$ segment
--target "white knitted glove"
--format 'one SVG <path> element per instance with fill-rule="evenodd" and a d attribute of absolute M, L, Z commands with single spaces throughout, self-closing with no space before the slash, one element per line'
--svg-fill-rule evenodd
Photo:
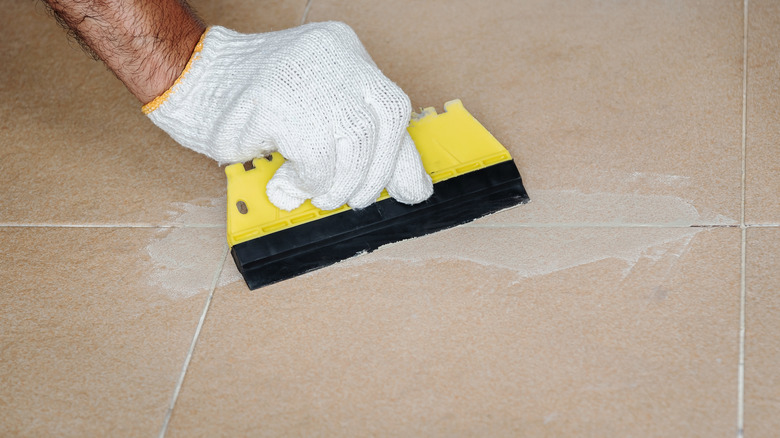
<path fill-rule="evenodd" d="M 206 32 L 182 75 L 166 93 L 144 106 L 144 111 L 154 123 L 183 145 L 223 163 L 243 162 L 278 150 L 287 160 L 268 184 L 267 195 L 278 208 L 293 210 L 308 198 L 322 210 L 335 209 L 347 203 L 354 208 L 362 208 L 374 202 L 384 187 L 398 201 L 411 204 L 426 200 L 432 193 L 432 182 L 424 169 L 414 144 L 406 130 L 411 114 L 410 101 L 404 92 L 380 72 L 352 30 L 344 23 L 329 22 L 310 24 L 282 31 L 260 34 L 241 34 L 215 25 Z"/>

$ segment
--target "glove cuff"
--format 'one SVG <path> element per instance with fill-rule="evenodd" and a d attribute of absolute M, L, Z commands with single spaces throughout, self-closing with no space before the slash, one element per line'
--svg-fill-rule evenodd
<path fill-rule="evenodd" d="M 160 95 L 142 107 L 142 111 L 145 115 L 149 115 L 157 109 L 174 93 L 190 70 L 194 62 L 199 59 L 203 48 L 204 39 L 211 29 L 211 27 L 208 27 L 201 36 L 192 53 L 185 67 L 179 77 L 175 80 L 173 85 Z"/>

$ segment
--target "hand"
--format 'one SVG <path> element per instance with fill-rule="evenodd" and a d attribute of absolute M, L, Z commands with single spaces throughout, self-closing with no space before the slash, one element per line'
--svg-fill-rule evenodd
<path fill-rule="evenodd" d="M 143 107 L 151 120 L 183 145 L 223 163 L 243 162 L 278 150 L 287 160 L 268 184 L 267 195 L 277 207 L 291 211 L 308 198 L 319 208 L 329 211 L 347 203 L 354 208 L 362 208 L 374 202 L 384 187 L 398 201 L 411 204 L 427 199 L 433 190 L 431 181 L 423 167 L 413 142 L 406 130 L 411 114 L 409 98 L 400 88 L 384 76 L 370 58 L 352 29 L 342 23 L 328 22 L 311 24 L 277 32 L 246 35 L 216 26 L 207 31 L 181 76 L 167 92 Z"/>

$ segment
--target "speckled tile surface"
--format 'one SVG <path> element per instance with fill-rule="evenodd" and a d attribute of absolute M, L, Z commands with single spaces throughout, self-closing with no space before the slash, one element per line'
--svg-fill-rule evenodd
<path fill-rule="evenodd" d="M 780 32 L 780 4 L 770 0 L 757 0 L 750 2 L 750 19 L 748 45 L 748 70 L 746 142 L 746 222 L 756 224 L 780 224 L 780 142 L 780 73 L 780 41 L 777 36 Z"/>
<path fill-rule="evenodd" d="M 222 260 L 224 245 L 221 230 L 190 229 L 186 230 L 61 228 L 0 228 L 0 263 L 3 282 L 0 305 L 0 436 L 153 436 L 159 432 L 215 273 Z M 183 257 L 193 245 L 199 248 L 198 257 Z"/>
<path fill-rule="evenodd" d="M 768 437 L 774 436 L 780 427 L 780 418 L 776 415 L 778 400 L 780 400 L 780 376 L 777 365 L 780 360 L 780 228 L 750 229 L 747 234 L 747 249 L 746 253 L 748 265 L 746 273 L 747 288 L 746 315 L 746 330 L 745 401 L 745 436 Z"/>
<path fill-rule="evenodd" d="M 354 27 L 378 63 L 410 96 L 414 106 L 440 106 L 447 100 L 460 97 L 471 112 L 513 153 L 532 198 L 543 202 L 490 219 L 499 222 L 578 222 L 613 223 L 625 214 L 627 220 L 643 223 L 679 220 L 701 223 L 738 224 L 740 209 L 743 22 L 741 1 L 620 3 L 592 1 L 494 1 L 488 6 L 478 2 L 412 2 L 357 2 L 342 0 L 315 0 L 308 21 L 343 20 Z M 684 207 L 692 217 L 672 217 Z"/>
<path fill-rule="evenodd" d="M 777 74 L 779 40 L 777 6 L 769 0 L 739 1 L 630 2 L 502 0 L 489 4 L 460 1 L 293 0 L 192 2 L 207 22 L 249 32 L 283 29 L 305 21 L 342 20 L 352 25 L 381 69 L 408 92 L 415 107 L 436 106 L 456 97 L 512 152 L 533 201 L 462 227 L 402 243 L 256 291 L 247 290 L 225 250 L 225 185 L 222 167 L 179 146 L 144 118 L 136 101 L 103 66 L 86 58 L 36 2 L 3 2 L 0 77 L 0 359 L 0 435 L 19 436 L 649 436 L 737 436 L 772 436 L 776 428 L 776 399 L 778 257 Z M 741 344 L 744 348 L 744 381 L 739 370 Z"/>
<path fill-rule="evenodd" d="M 462 228 L 388 247 L 334 267 L 249 293 L 239 282 L 218 289 L 169 429 L 169 436 L 245 435 L 412 436 L 540 436 L 734 435 L 738 319 L 740 230 L 636 229 L 503 230 L 479 228 Z M 597 260 L 572 259 L 567 266 L 555 266 L 554 254 L 585 242 L 598 246 L 603 255 Z M 535 247 L 549 241 L 549 257 L 539 263 L 525 248 L 544 258 Z"/>

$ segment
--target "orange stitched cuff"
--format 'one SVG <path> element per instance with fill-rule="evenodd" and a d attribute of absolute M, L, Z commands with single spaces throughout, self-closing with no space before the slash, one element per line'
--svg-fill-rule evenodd
<path fill-rule="evenodd" d="M 142 108 L 142 112 L 147 115 L 156 110 L 160 106 L 173 94 L 185 75 L 188 73 L 194 61 L 198 59 L 203 46 L 204 39 L 210 28 L 207 28 L 205 32 L 201 36 L 187 64 L 182 72 L 171 87 L 162 94 L 143 106 Z"/>

